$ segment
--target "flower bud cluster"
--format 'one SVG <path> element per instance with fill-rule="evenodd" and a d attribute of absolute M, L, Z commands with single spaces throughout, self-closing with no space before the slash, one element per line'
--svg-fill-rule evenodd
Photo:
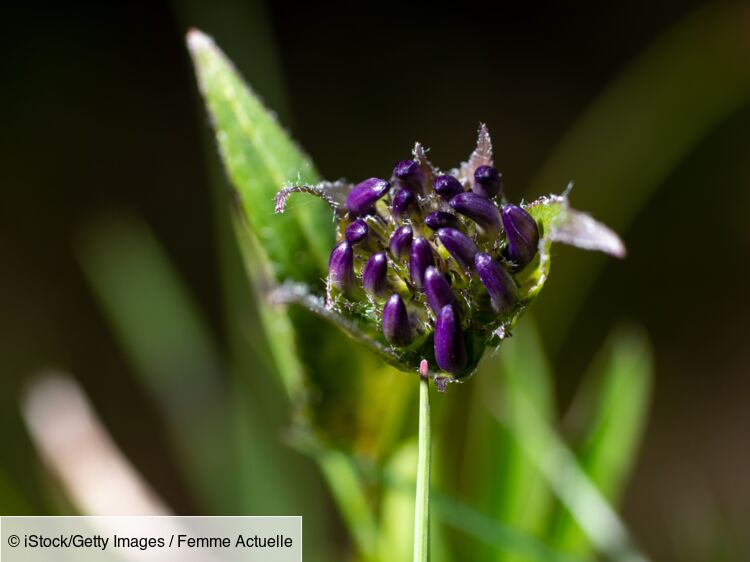
<path fill-rule="evenodd" d="M 470 363 L 475 333 L 484 333 L 513 312 L 518 303 L 517 277 L 537 255 L 540 233 L 536 220 L 521 206 L 506 203 L 503 196 L 501 174 L 491 165 L 474 166 L 466 173 L 439 174 L 427 161 L 414 159 L 397 162 L 389 179 L 371 178 L 354 185 L 348 193 L 338 216 L 338 241 L 331 253 L 328 268 L 328 307 L 357 313 L 376 325 L 387 345 L 403 350 L 421 348 L 431 339 L 434 362 L 440 370 L 459 377 L 473 367 Z"/>

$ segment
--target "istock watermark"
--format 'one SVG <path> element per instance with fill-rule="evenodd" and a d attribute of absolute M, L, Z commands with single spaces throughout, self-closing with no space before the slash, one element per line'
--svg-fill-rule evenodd
<path fill-rule="evenodd" d="M 32 562 L 73 560 L 82 562 L 133 561 L 147 560 L 153 562 L 173 560 L 211 562 L 247 560 L 250 553 L 254 562 L 300 562 L 302 558 L 302 518 L 298 516 L 264 517 L 140 517 L 136 516 L 122 517 L 19 517 L 5 516 L 0 518 L 1 558 L 2 562 Z"/>

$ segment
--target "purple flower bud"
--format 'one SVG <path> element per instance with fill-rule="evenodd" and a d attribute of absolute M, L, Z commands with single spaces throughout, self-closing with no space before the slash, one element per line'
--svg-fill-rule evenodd
<path fill-rule="evenodd" d="M 397 163 L 394 168 L 393 173 L 403 186 L 415 191 L 416 192 L 422 192 L 425 177 L 423 172 L 419 163 L 413 160 L 405 160 Z"/>
<path fill-rule="evenodd" d="M 445 174 L 437 177 L 434 182 L 433 187 L 436 193 L 437 193 L 444 199 L 449 200 L 459 194 L 464 192 L 464 187 L 455 177 Z"/>
<path fill-rule="evenodd" d="M 455 210 L 473 220 L 485 228 L 494 229 L 498 228 L 500 223 L 500 215 L 499 211 L 493 202 L 483 197 L 472 192 L 466 192 L 458 195 L 451 199 L 449 204 Z"/>
<path fill-rule="evenodd" d="M 456 228 L 460 228 L 460 223 L 457 217 L 451 213 L 443 211 L 436 211 L 427 215 L 424 220 L 425 225 L 434 230 L 447 227 Z"/>
<path fill-rule="evenodd" d="M 398 260 L 403 258 L 411 249 L 413 237 L 413 232 L 411 226 L 402 226 L 394 231 L 389 242 L 389 247 L 392 255 Z"/>
<path fill-rule="evenodd" d="M 383 296 L 387 286 L 387 258 L 384 252 L 372 254 L 363 268 L 362 277 L 363 288 L 370 294 L 374 296 Z"/>
<path fill-rule="evenodd" d="M 491 198 L 499 194 L 501 189 L 501 174 L 493 166 L 479 166 L 475 171 L 474 176 L 475 182 L 473 186 L 473 192 L 485 198 Z"/>
<path fill-rule="evenodd" d="M 408 214 L 413 209 L 417 208 L 417 199 L 413 192 L 407 189 L 398 189 L 393 197 L 392 206 L 392 212 L 395 217 L 402 217 Z"/>
<path fill-rule="evenodd" d="M 479 277 L 486 289 L 490 297 L 493 309 L 499 314 L 508 312 L 515 302 L 517 293 L 517 287 L 511 275 L 505 270 L 501 264 L 493 259 L 489 254 L 483 253 L 477 253 L 475 260 L 475 266 Z"/>
<path fill-rule="evenodd" d="M 446 277 L 434 267 L 431 266 L 426 269 L 424 277 L 424 286 L 428 302 L 433 312 L 437 315 L 444 306 L 452 304 L 456 302 L 456 298 Z"/>
<path fill-rule="evenodd" d="M 434 259 L 432 247 L 425 238 L 419 237 L 413 240 L 410 252 L 409 267 L 409 271 L 412 282 L 417 288 L 422 288 L 423 284 L 425 271 L 429 266 L 434 265 Z"/>
<path fill-rule="evenodd" d="M 467 357 L 463 335 L 459 320 L 453 306 L 447 305 L 440 310 L 436 321 L 434 335 L 434 349 L 436 361 L 439 367 L 444 371 L 458 375 L 466 367 Z"/>
<path fill-rule="evenodd" d="M 354 279 L 353 254 L 352 245 L 346 241 L 341 241 L 333 250 L 330 256 L 328 268 L 330 282 L 334 287 L 343 292 L 349 291 L 354 285 Z"/>
<path fill-rule="evenodd" d="M 383 308 L 382 319 L 382 332 L 388 342 L 397 346 L 406 346 L 412 341 L 412 335 L 408 315 L 405 305 L 401 298 L 398 294 L 394 294 L 388 300 Z"/>
<path fill-rule="evenodd" d="M 349 194 L 346 203 L 348 211 L 355 216 L 359 216 L 371 213 L 376 202 L 387 193 L 390 187 L 390 183 L 385 180 L 377 178 L 370 178 L 356 185 Z"/>
<path fill-rule="evenodd" d="M 352 245 L 356 244 L 364 239 L 367 235 L 369 229 L 365 221 L 358 219 L 346 226 L 345 233 L 345 239 Z"/>
<path fill-rule="evenodd" d="M 460 266 L 465 270 L 470 269 L 474 262 L 474 257 L 478 251 L 476 244 L 467 236 L 458 230 L 453 228 L 442 228 L 437 231 L 437 237 L 449 253 Z"/>
<path fill-rule="evenodd" d="M 507 205 L 502 208 L 502 221 L 508 243 L 507 250 L 508 258 L 515 263 L 518 267 L 522 267 L 532 260 L 538 249 L 539 237 L 539 231 L 537 223 L 531 215 L 519 206 Z"/>

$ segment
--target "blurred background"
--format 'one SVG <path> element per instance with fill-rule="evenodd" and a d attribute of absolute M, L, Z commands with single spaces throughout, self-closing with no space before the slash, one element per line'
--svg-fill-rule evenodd
<path fill-rule="evenodd" d="M 0 450 L 0 511 L 4 514 L 54 514 L 74 509 L 40 461 L 21 414 L 20 401 L 32 376 L 47 369 L 65 370 L 80 383 L 117 446 L 170 508 L 183 515 L 224 511 L 194 493 L 162 405 L 144 385 L 135 341 L 119 332 L 95 273 L 109 252 L 96 244 L 131 221 L 144 231 L 156 262 L 165 257 L 172 265 L 163 275 L 183 288 L 165 295 L 192 303 L 187 319 L 157 320 L 134 331 L 143 336 L 194 323 L 214 344 L 198 351 L 173 334 L 181 370 L 196 369 L 201 360 L 221 372 L 238 340 L 228 321 L 227 295 L 242 295 L 242 286 L 227 281 L 222 242 L 227 234 L 214 185 L 228 194 L 183 37 L 192 25 L 211 35 L 329 179 L 381 176 L 419 140 L 430 148 L 433 163 L 449 169 L 471 151 L 479 121 L 488 124 L 510 199 L 560 192 L 573 179 L 572 203 L 615 228 L 628 244 L 629 257 L 621 262 L 571 249 L 556 248 L 550 283 L 534 307 L 535 323 L 555 374 L 557 411 L 569 412 L 589 366 L 614 325 L 637 326 L 651 343 L 654 373 L 645 430 L 622 499 L 622 516 L 642 550 L 656 560 L 746 560 L 750 558 L 750 351 L 746 333 L 750 302 L 745 279 L 750 250 L 746 211 L 750 203 L 750 4 L 696 1 L 607 3 L 458 4 L 445 11 L 429 4 L 328 5 L 197 0 L 184 2 L 16 3 L 4 19 L 2 70 L 3 124 L 0 176 L 0 412 L 3 446 Z M 346 545 L 349 538 L 330 498 L 322 497 L 330 543 Z M 204 408 L 212 392 L 185 391 L 172 390 L 177 414 Z M 122 276 L 133 268 L 104 272 L 121 292 L 150 290 L 147 278 Z M 273 415 L 272 441 L 281 443 L 289 415 L 282 410 Z M 463 387 L 445 396 L 462 401 L 470 390 Z M 561 432 L 576 421 L 561 415 Z M 263 381 L 250 384 L 262 396 Z M 172 301 L 161 301 L 167 318 Z"/>

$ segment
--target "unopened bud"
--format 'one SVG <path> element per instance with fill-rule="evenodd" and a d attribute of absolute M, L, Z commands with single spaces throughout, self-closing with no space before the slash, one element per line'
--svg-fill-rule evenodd
<path fill-rule="evenodd" d="M 452 305 L 446 305 L 441 309 L 436 321 L 434 336 L 434 351 L 437 364 L 442 370 L 454 374 L 460 374 L 467 364 L 467 357 L 463 334 L 458 317 Z"/>
<path fill-rule="evenodd" d="M 412 342 L 412 334 L 407 311 L 404 302 L 398 294 L 394 294 L 389 298 L 384 307 L 382 315 L 382 331 L 384 336 L 389 343 L 398 346 L 405 346 Z"/>
<path fill-rule="evenodd" d="M 372 213 L 375 203 L 388 192 L 390 185 L 388 181 L 377 178 L 371 178 L 356 185 L 349 194 L 346 203 L 348 211 L 354 216 L 359 216 Z"/>

